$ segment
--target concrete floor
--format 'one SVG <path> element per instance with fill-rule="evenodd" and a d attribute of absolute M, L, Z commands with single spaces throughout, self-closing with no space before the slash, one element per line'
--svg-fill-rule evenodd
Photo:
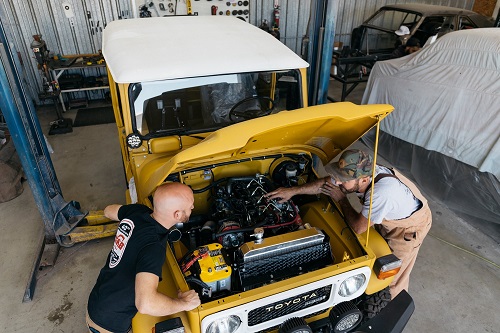
<path fill-rule="evenodd" d="M 88 295 L 112 245 L 112 238 L 81 243 L 69 248 L 63 248 L 54 266 L 39 271 L 37 285 L 32 303 L 22 303 L 23 296 L 33 262 L 37 252 L 37 240 L 44 229 L 29 187 L 25 182 L 23 194 L 13 200 L 0 204 L 0 251 L 3 255 L 0 270 L 0 332 L 49 332 L 80 333 L 85 332 L 85 308 Z M 434 219 L 433 226 L 421 249 L 410 283 L 410 292 L 417 308 L 404 332 L 408 333 L 433 332 L 500 332 L 500 321 L 498 301 L 500 297 L 500 249 L 498 240 L 482 232 L 435 201 L 430 201 Z M 124 193 L 126 188 L 123 174 L 115 124 L 74 128 L 72 133 L 47 137 L 54 151 L 51 155 L 65 200 L 78 200 L 84 210 L 103 209 L 107 204 L 125 202 Z M 40 123 L 46 133 L 49 128 L 49 122 L 55 118 L 54 111 L 44 108 L 39 110 Z M 356 90 L 358 95 L 353 94 L 349 100 L 358 102 L 362 87 Z M 64 116 L 74 118 L 76 111 L 71 109 Z"/>

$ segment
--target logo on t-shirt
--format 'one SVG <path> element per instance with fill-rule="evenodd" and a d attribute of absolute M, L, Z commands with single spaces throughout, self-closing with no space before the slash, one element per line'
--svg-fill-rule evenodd
<path fill-rule="evenodd" d="M 123 256 L 127 243 L 131 236 L 134 228 L 134 224 L 131 220 L 125 219 L 119 224 L 118 228 L 112 250 L 111 249 L 109 267 L 113 268 L 117 266 Z"/>

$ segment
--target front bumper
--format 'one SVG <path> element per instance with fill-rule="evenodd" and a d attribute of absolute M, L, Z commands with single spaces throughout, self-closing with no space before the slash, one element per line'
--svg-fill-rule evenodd
<path fill-rule="evenodd" d="M 379 333 L 398 333 L 403 332 L 404 329 L 414 311 L 415 307 L 414 302 L 410 295 L 404 290 L 400 294 L 391 301 L 385 308 L 381 310 L 379 314 L 361 325 L 361 326 L 352 331 L 354 333 L 370 333 L 374 332 Z M 309 323 L 309 325 L 314 332 L 320 331 L 324 331 L 325 327 L 329 325 L 329 318 L 324 319 Z"/>

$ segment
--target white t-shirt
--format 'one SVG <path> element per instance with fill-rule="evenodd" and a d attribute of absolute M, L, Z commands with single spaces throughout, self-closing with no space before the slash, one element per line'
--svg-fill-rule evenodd
<path fill-rule="evenodd" d="M 408 187 L 396 178 L 390 177 L 385 177 L 377 182 L 374 186 L 374 193 L 372 205 L 371 220 L 374 224 L 378 224 L 382 223 L 383 219 L 390 220 L 396 220 L 403 219 L 408 217 L 421 206 L 420 200 L 416 198 Z M 369 205 L 370 203 L 371 189 L 368 189 L 363 205 L 361 213 L 365 218 L 368 218 Z M 377 175 L 381 173 L 386 174 L 393 174 L 388 168 L 377 165 L 375 171 Z M 362 199 L 365 193 L 358 193 L 358 196 Z"/>

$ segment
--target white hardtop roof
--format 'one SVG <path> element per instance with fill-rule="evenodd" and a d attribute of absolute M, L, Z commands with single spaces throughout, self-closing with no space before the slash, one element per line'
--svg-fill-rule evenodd
<path fill-rule="evenodd" d="M 141 18 L 114 21 L 108 24 L 104 31 L 102 51 L 109 69 L 115 81 L 119 83 L 130 83 L 225 74 L 303 68 L 308 67 L 307 63 L 290 49 L 266 32 L 237 18 L 221 16 L 180 16 L 176 17 Z"/>

